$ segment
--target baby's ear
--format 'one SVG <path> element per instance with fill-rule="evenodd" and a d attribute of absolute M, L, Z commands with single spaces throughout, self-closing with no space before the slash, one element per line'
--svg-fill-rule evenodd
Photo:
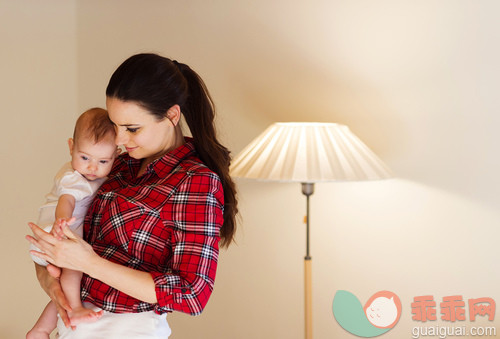
<path fill-rule="evenodd" d="M 72 155 L 74 146 L 74 142 L 73 138 L 69 138 L 68 140 L 68 144 L 70 153 L 70 155 Z"/>

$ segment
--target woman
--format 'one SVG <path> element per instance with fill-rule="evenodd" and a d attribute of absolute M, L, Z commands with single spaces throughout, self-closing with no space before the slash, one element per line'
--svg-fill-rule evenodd
<path fill-rule="evenodd" d="M 37 266 L 37 276 L 42 287 L 57 304 L 61 319 L 58 326 L 61 338 L 113 338 L 126 337 L 163 338 L 171 332 L 165 319 L 167 313 L 175 310 L 195 315 L 201 313 L 213 289 L 220 239 L 223 246 L 230 245 L 235 231 L 236 195 L 234 184 L 229 175 L 229 151 L 217 141 L 214 123 L 214 106 L 202 79 L 188 66 L 154 54 L 140 54 L 128 58 L 112 75 L 106 91 L 109 116 L 116 128 L 116 144 L 125 146 L 127 152 L 116 161 L 112 172 L 97 194 L 85 219 L 84 240 L 76 237 L 65 227 L 66 239 L 53 237 L 30 223 L 35 237 L 27 236 L 30 241 L 45 252 L 36 255 L 57 266 L 83 271 L 82 300 L 105 311 L 101 319 L 94 323 L 80 325 L 73 331 L 64 328 L 70 324 L 66 313 L 69 307 L 57 279 L 51 276 L 45 268 Z M 183 137 L 180 124 L 182 114 L 192 134 L 192 138 Z"/>

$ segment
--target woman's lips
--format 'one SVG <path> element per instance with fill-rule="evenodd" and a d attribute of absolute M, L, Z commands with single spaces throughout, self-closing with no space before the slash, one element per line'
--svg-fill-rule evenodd
<path fill-rule="evenodd" d="M 129 153 L 135 149 L 138 147 L 134 147 L 128 148 L 130 147 L 125 147 L 127 152 Z"/>

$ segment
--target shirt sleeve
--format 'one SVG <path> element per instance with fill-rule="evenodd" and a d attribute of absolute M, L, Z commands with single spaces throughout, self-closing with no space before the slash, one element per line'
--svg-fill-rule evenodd
<path fill-rule="evenodd" d="M 56 193 L 59 198 L 62 195 L 67 194 L 72 195 L 77 202 L 88 196 L 94 194 L 91 186 L 89 183 L 82 175 L 75 171 L 68 171 L 63 173 L 61 177 L 56 179 Z"/>
<path fill-rule="evenodd" d="M 172 209 L 171 220 L 167 220 L 174 228 L 171 237 L 172 249 L 171 270 L 167 273 L 152 272 L 159 307 L 164 310 L 169 311 L 175 310 L 194 315 L 200 314 L 208 301 L 213 289 L 216 271 L 219 249 L 218 245 L 220 238 L 219 232 L 223 222 L 223 210 L 224 202 L 222 185 L 219 179 L 214 173 L 191 174 L 173 195 L 170 207 Z"/>

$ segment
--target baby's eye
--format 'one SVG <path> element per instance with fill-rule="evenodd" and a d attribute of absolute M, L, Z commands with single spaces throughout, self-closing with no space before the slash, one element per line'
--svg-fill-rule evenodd
<path fill-rule="evenodd" d="M 102 164 L 106 164 L 109 162 L 106 160 L 100 160 L 100 163 Z"/>
<path fill-rule="evenodd" d="M 137 132 L 139 128 L 135 128 L 127 127 L 127 131 L 131 133 L 135 133 Z"/>
<path fill-rule="evenodd" d="M 86 160 L 84 161 L 88 160 L 88 157 L 84 156 L 81 156 L 81 159 Z"/>

